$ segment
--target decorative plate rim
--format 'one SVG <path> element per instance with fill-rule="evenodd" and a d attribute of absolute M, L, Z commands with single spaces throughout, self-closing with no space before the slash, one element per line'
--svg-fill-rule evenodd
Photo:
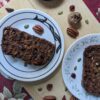
<path fill-rule="evenodd" d="M 73 42 L 65 52 L 65 53 L 62 63 L 62 76 L 64 84 L 68 89 L 69 92 L 74 96 L 80 100 L 84 100 L 85 99 L 81 99 L 77 97 L 79 96 L 75 95 L 75 92 L 72 92 L 69 87 L 66 83 L 65 79 L 64 75 L 65 77 L 64 71 L 64 67 L 65 63 L 64 65 L 65 59 L 71 49 L 75 44 L 81 40 L 85 39 L 87 37 L 94 36 L 98 36 L 99 35 L 100 37 L 100 33 L 91 33 L 86 35 L 85 35 L 82 37 Z"/>
<path fill-rule="evenodd" d="M 22 81 L 30 82 L 37 81 L 43 79 L 47 77 L 55 71 L 60 63 L 62 59 L 64 52 L 64 37 L 62 32 L 58 24 L 52 17 L 45 13 L 39 10 L 33 9 L 19 9 L 21 10 L 17 10 L 9 14 L 3 18 L 1 19 L 0 24 L 0 28 L 2 24 L 7 18 L 8 18 L 13 15 L 17 13 L 23 12 L 27 12 L 25 11 L 29 12 L 30 12 L 30 11 L 34 13 L 35 12 L 40 14 L 46 17 L 48 18 L 46 19 L 48 19 L 55 25 L 58 30 L 60 34 L 61 42 L 62 45 L 61 50 L 61 54 L 57 62 L 53 68 L 47 73 L 37 78 L 34 78 L 30 80 L 27 79 L 23 80 L 19 78 L 20 79 L 17 78 L 17 80 Z M 16 77 L 14 76 L 10 76 L 15 79 L 16 79 Z M 8 73 L 7 75 L 9 76 Z M 2 69 L 1 68 L 1 70 L 2 70 Z"/>

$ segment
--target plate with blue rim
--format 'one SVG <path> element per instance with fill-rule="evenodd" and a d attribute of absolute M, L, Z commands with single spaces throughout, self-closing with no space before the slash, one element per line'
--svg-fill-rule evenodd
<path fill-rule="evenodd" d="M 64 51 L 64 38 L 60 28 L 54 19 L 47 14 L 41 11 L 33 9 L 20 9 L 22 10 L 17 10 L 13 12 L 12 12 L 3 18 L 0 23 L 0 34 L 1 32 L 0 39 L 1 45 L 2 43 L 3 29 L 8 26 L 12 26 L 10 27 L 16 28 L 20 30 L 28 33 L 37 37 L 45 39 L 49 41 L 54 44 L 56 48 L 55 51 L 54 55 L 50 61 L 46 64 L 41 66 L 30 65 L 30 64 L 25 65 L 23 61 L 17 58 L 14 58 L 9 55 L 5 55 L 2 50 L 2 48 L 0 45 L 0 67 L 1 71 L 10 77 L 17 80 L 22 81 L 29 82 L 33 81 L 37 81 L 45 78 L 54 72 L 57 68 L 62 59 Z M 39 25 L 43 27 L 44 31 L 45 32 L 41 35 L 35 34 L 37 33 L 33 31 L 32 27 L 36 25 Z"/>
<path fill-rule="evenodd" d="M 76 97 L 80 100 L 100 100 L 100 96 L 98 97 L 92 95 L 87 92 L 84 88 L 82 84 L 83 67 L 83 53 L 86 47 L 90 46 L 91 45 L 100 45 L 100 35 L 99 33 L 95 33 L 93 34 L 89 34 L 77 40 L 69 47 L 65 54 L 62 65 L 62 74 L 64 82 L 69 91 Z"/>

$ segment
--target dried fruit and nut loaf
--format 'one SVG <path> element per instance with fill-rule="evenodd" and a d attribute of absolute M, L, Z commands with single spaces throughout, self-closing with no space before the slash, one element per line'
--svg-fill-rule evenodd
<path fill-rule="evenodd" d="M 53 44 L 50 42 L 44 39 L 42 39 L 32 35 L 30 35 L 27 33 L 19 30 L 15 28 L 10 27 L 6 27 L 5 29 L 4 27 L 2 42 L 2 49 L 5 54 L 10 55 L 13 57 L 21 58 L 21 59 L 25 61 L 25 63 L 29 64 L 40 65 L 46 64 L 52 57 L 53 56 L 55 51 L 55 47 L 54 44 Z"/>
<path fill-rule="evenodd" d="M 99 96 L 100 96 L 100 45 L 93 45 L 88 47 L 87 47 L 84 52 L 83 57 L 84 55 L 83 62 L 83 75 L 82 84 L 86 91 L 94 95 Z"/>

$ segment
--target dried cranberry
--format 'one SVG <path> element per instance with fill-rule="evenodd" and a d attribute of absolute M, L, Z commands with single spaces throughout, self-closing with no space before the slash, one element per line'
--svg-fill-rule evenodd
<path fill-rule="evenodd" d="M 75 6 L 74 5 L 70 5 L 69 9 L 71 10 L 69 11 L 75 11 Z"/>
<path fill-rule="evenodd" d="M 70 100 L 78 100 L 76 97 L 72 96 L 71 96 Z"/>
<path fill-rule="evenodd" d="M 62 100 L 66 100 L 66 96 L 64 95 L 62 99 Z"/>
<path fill-rule="evenodd" d="M 47 90 L 50 91 L 52 90 L 53 86 L 52 84 L 47 84 Z"/>
<path fill-rule="evenodd" d="M 42 91 L 42 88 L 38 88 L 38 91 Z"/>

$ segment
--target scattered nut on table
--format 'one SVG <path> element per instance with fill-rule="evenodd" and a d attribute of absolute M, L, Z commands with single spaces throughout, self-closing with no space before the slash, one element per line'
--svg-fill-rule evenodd
<path fill-rule="evenodd" d="M 69 24 L 73 27 L 75 28 L 79 28 L 81 26 L 80 22 L 81 24 L 82 17 L 80 13 L 78 12 L 71 12 L 73 13 L 69 14 L 68 19 Z"/>
<path fill-rule="evenodd" d="M 43 34 L 44 30 L 42 26 L 38 25 L 35 25 L 33 28 L 33 29 L 36 33 L 40 35 Z"/>
<path fill-rule="evenodd" d="M 71 27 L 70 27 L 68 28 L 67 29 L 67 33 L 70 37 L 75 38 L 79 35 L 79 32 L 75 29 Z"/>
<path fill-rule="evenodd" d="M 51 95 L 50 96 L 46 96 L 42 99 L 45 100 L 56 100 L 56 97 Z"/>

